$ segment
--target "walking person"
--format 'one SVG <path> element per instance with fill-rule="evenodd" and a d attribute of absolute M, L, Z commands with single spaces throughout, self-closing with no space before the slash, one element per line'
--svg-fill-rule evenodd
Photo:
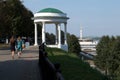
<path fill-rule="evenodd" d="M 10 39 L 10 47 L 11 51 L 12 59 L 14 59 L 15 49 L 15 44 L 16 46 L 15 42 L 16 43 L 14 36 L 13 35 Z"/>
<path fill-rule="evenodd" d="M 17 39 L 17 45 L 16 45 L 18 53 L 18 58 L 20 58 L 20 56 L 22 53 L 22 43 L 23 43 L 21 38 L 20 35 Z"/>

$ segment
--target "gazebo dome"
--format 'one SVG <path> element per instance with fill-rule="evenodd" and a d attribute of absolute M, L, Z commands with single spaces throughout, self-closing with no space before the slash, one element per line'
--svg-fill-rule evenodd
<path fill-rule="evenodd" d="M 34 14 L 34 22 L 45 21 L 49 23 L 50 22 L 67 22 L 67 19 L 70 19 L 66 16 L 68 15 L 64 13 L 60 10 L 53 8 L 46 8 L 44 9 L 43 9 Z"/>
<path fill-rule="evenodd" d="M 57 9 L 53 8 L 47 8 L 43 9 L 37 12 L 40 13 L 62 13 L 63 15 L 63 12 Z"/>

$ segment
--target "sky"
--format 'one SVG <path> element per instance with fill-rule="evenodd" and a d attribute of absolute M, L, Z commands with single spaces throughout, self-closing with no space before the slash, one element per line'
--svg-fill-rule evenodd
<path fill-rule="evenodd" d="M 103 36 L 103 35 L 116 36 L 120 35 L 120 0 L 74 0 L 76 1 L 72 0 L 23 0 L 23 3 L 27 9 L 31 10 L 34 14 L 35 13 L 45 8 L 54 8 L 58 9 L 67 14 L 67 18 L 68 17 L 70 18 L 67 23 L 67 31 L 71 34 L 73 34 L 79 37 L 80 35 L 80 27 L 84 28 L 83 29 L 83 35 L 84 37 L 88 36 L 99 37 Z M 51 31 L 52 33 L 52 30 L 48 29 L 49 33 Z M 47 26 L 49 26 L 48 24 Z"/>

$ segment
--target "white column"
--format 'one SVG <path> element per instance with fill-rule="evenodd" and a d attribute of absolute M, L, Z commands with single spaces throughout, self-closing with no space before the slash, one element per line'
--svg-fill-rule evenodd
<path fill-rule="evenodd" d="M 38 24 L 34 23 L 35 27 L 34 31 L 35 29 L 35 40 L 34 38 L 35 41 L 34 46 L 37 46 L 38 45 L 37 38 L 37 25 Z"/>
<path fill-rule="evenodd" d="M 42 22 L 42 43 L 46 42 L 45 41 L 45 22 Z"/>
<path fill-rule="evenodd" d="M 58 24 L 55 24 L 56 28 L 56 33 L 55 44 L 58 44 Z"/>
<path fill-rule="evenodd" d="M 61 46 L 61 24 L 58 24 L 58 43 L 60 49 Z"/>
<path fill-rule="evenodd" d="M 64 44 L 67 45 L 67 23 L 64 23 Z"/>

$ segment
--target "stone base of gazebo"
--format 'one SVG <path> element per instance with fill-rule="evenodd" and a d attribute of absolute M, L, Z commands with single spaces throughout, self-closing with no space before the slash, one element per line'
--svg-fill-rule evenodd
<path fill-rule="evenodd" d="M 63 50 L 68 51 L 68 45 L 64 45 L 66 44 L 62 45 L 45 45 L 48 47 L 55 48 L 59 48 Z"/>

